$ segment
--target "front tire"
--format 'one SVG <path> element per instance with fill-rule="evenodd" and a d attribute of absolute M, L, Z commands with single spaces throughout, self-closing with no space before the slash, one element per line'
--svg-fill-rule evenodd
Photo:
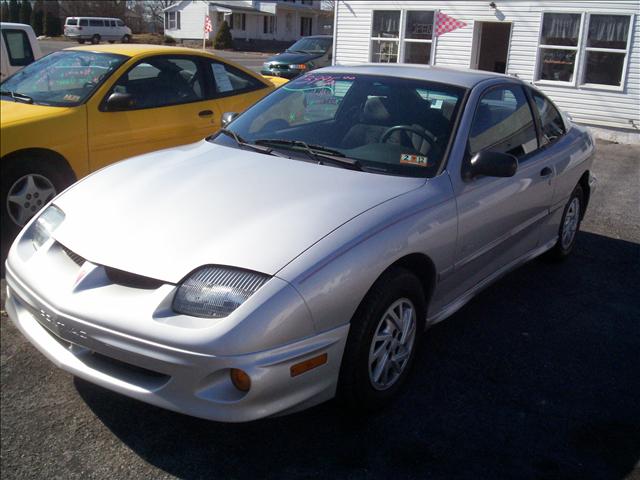
<path fill-rule="evenodd" d="M 131 36 L 127 34 L 122 37 L 122 43 L 130 43 L 131 39 Z"/>
<path fill-rule="evenodd" d="M 368 293 L 358 309 L 352 320 L 341 368 L 338 389 L 338 395 L 348 408 L 354 411 L 371 411 L 379 409 L 390 402 L 405 382 L 413 362 L 426 316 L 426 303 L 421 283 L 418 278 L 406 269 L 394 267 L 381 276 Z"/>
<path fill-rule="evenodd" d="M 83 39 L 79 39 L 77 40 L 79 44 L 85 44 L 85 40 Z"/>
<path fill-rule="evenodd" d="M 1 205 L 2 211 L 1 220 L 2 262 L 5 259 L 11 244 L 22 227 L 47 203 L 75 180 L 73 173 L 67 168 L 60 168 L 59 162 L 55 162 L 43 155 L 16 157 L 12 159 L 3 159 L 1 186 Z"/>
<path fill-rule="evenodd" d="M 558 240 L 554 247 L 548 253 L 547 258 L 553 261 L 562 261 L 568 258 L 574 248 L 579 230 L 584 211 L 584 194 L 581 186 L 577 185 L 573 191 L 565 207 L 559 229 Z"/>
<path fill-rule="evenodd" d="M 91 39 L 91 43 L 94 44 L 99 44 L 101 39 L 100 35 L 95 34 Z"/>

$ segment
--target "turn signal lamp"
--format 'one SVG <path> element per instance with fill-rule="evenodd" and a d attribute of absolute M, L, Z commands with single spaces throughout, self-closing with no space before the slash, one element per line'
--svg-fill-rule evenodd
<path fill-rule="evenodd" d="M 243 392 L 249 391 L 251 386 L 251 382 L 250 378 L 247 373 L 240 369 L 231 368 L 230 371 L 230 378 L 234 386 L 239 390 Z"/>
<path fill-rule="evenodd" d="M 290 371 L 291 377 L 294 377 L 315 368 L 327 363 L 328 356 L 327 353 L 323 353 L 323 354 L 293 365 L 290 367 Z"/>

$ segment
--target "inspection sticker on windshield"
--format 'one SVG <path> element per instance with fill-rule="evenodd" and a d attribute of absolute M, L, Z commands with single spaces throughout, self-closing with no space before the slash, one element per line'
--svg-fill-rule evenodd
<path fill-rule="evenodd" d="M 428 158 L 425 156 L 416 155 L 408 154 L 401 154 L 400 159 L 400 163 L 405 164 L 409 164 L 422 167 L 427 167 L 428 162 Z"/>

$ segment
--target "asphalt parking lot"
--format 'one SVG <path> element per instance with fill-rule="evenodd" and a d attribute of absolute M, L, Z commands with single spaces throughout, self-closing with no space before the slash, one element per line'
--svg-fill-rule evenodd
<path fill-rule="evenodd" d="M 505 277 L 449 319 L 427 332 L 407 387 L 391 408 L 367 418 L 349 418 L 334 401 L 299 414 L 244 424 L 219 424 L 169 412 L 109 392 L 56 369 L 19 334 L 3 313 L 1 323 L 1 471 L 4 479 L 47 478 L 423 478 L 600 479 L 638 478 L 640 454 L 640 310 L 637 287 L 640 283 L 640 147 L 601 143 L 594 169 L 601 183 L 587 213 L 574 255 L 565 264 L 555 265 L 536 260 Z"/>

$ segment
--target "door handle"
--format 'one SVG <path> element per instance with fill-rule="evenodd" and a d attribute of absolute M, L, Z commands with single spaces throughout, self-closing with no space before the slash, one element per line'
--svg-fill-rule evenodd
<path fill-rule="evenodd" d="M 212 110 L 204 110 L 202 111 L 201 111 L 197 114 L 201 117 L 206 117 L 214 115 Z"/>
<path fill-rule="evenodd" d="M 540 175 L 543 177 L 547 177 L 551 176 L 553 172 L 551 168 L 549 167 L 545 167 L 541 170 Z"/>

